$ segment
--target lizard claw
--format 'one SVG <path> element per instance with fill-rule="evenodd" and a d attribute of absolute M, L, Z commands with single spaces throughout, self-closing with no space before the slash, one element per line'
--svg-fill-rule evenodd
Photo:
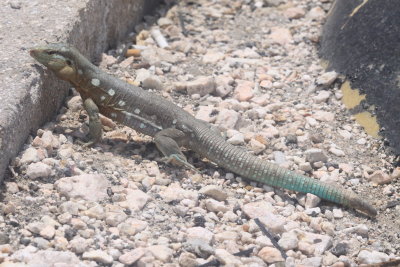
<path fill-rule="evenodd" d="M 196 172 L 197 173 L 201 174 L 201 172 L 192 165 L 189 163 L 178 154 L 172 154 L 168 156 L 170 157 L 165 157 L 161 160 L 169 164 L 175 165 L 176 166 L 185 167 Z"/>

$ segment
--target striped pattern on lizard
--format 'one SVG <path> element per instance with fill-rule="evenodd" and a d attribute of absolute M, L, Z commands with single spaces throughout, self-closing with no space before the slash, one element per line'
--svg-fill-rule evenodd
<path fill-rule="evenodd" d="M 81 95 L 84 101 L 84 106 L 89 116 L 89 131 L 90 141 L 85 145 L 91 145 L 101 140 L 102 128 L 98 114 L 100 113 L 139 132 L 154 137 L 155 144 L 170 163 L 195 169 L 192 165 L 188 163 L 179 147 L 186 147 L 224 168 L 250 180 L 273 186 L 316 195 L 323 199 L 356 209 L 372 217 L 377 215 L 376 209 L 365 200 L 354 193 L 339 186 L 325 183 L 283 168 L 277 165 L 261 159 L 249 153 L 242 148 L 234 146 L 226 142 L 220 134 L 216 132 L 211 124 L 197 119 L 190 114 L 166 99 L 125 82 L 102 71 L 88 60 L 75 48 L 67 44 L 50 44 L 43 47 L 33 48 L 30 53 L 32 57 L 52 71 L 61 79 L 70 82 Z"/>

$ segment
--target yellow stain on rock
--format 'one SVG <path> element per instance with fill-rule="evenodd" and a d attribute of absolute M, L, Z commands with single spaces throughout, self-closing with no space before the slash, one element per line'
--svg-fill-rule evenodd
<path fill-rule="evenodd" d="M 359 105 L 367 96 L 364 94 L 360 94 L 359 90 L 351 88 L 350 82 L 348 80 L 342 84 L 341 89 L 343 96 L 342 101 L 347 109 L 352 109 Z M 364 111 L 354 115 L 356 120 L 365 130 L 369 135 L 375 138 L 379 138 L 379 129 L 380 127 L 377 121 L 376 116 L 373 116 L 369 111 Z"/>
<path fill-rule="evenodd" d="M 342 84 L 341 88 L 342 94 L 343 92 L 343 96 L 342 100 L 345 106 L 349 109 L 355 108 L 356 106 L 360 104 L 360 102 L 366 98 L 366 95 L 361 95 L 357 89 L 352 89 L 349 81 L 347 80 Z"/>
<path fill-rule="evenodd" d="M 375 138 L 379 138 L 379 124 L 377 123 L 376 116 L 373 116 L 370 112 L 366 111 L 354 115 L 357 122 L 361 125 L 362 125 L 366 132 L 371 136 Z"/>

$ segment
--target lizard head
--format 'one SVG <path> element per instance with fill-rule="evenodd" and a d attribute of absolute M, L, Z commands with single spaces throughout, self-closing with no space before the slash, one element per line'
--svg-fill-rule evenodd
<path fill-rule="evenodd" d="M 72 82 L 77 76 L 79 71 L 78 70 L 82 60 L 83 56 L 79 53 L 77 49 L 67 44 L 48 44 L 48 45 L 32 48 L 30 51 L 30 55 L 39 62 L 55 73 L 59 78 Z"/>

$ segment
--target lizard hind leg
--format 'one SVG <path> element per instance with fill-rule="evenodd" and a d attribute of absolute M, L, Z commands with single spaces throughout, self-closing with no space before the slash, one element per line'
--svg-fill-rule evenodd
<path fill-rule="evenodd" d="M 165 157 L 163 160 L 168 163 L 176 166 L 185 167 L 194 171 L 199 172 L 194 166 L 187 162 L 186 158 L 180 149 L 180 146 L 186 143 L 186 135 L 181 131 L 177 129 L 173 128 L 169 128 L 163 130 L 159 132 L 154 136 L 154 140 L 157 147 Z"/>

